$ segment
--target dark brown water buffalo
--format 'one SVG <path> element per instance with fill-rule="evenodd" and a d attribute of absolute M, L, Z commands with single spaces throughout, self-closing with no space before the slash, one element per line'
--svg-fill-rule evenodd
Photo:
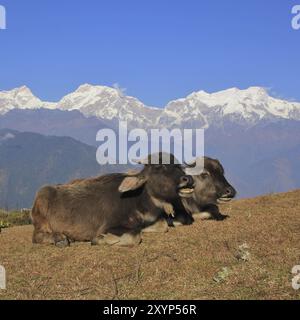
<path fill-rule="evenodd" d="M 195 184 L 192 197 L 182 199 L 182 203 L 186 211 L 185 214 L 183 210 L 175 208 L 176 213 L 176 217 L 173 223 L 174 225 L 189 224 L 193 222 L 194 218 L 222 220 L 226 217 L 221 214 L 218 207 L 218 204 L 231 201 L 236 195 L 236 191 L 229 183 L 226 179 L 224 169 L 220 162 L 218 160 L 207 157 L 204 158 L 204 169 L 201 174 L 192 176 Z M 188 167 L 194 167 L 196 162 L 189 165 Z"/>
<path fill-rule="evenodd" d="M 120 245 L 131 245 L 138 244 L 141 240 L 141 231 L 155 232 L 166 231 L 167 225 L 163 216 L 166 211 L 171 213 L 174 204 L 181 200 L 179 195 L 185 196 L 193 189 L 193 178 L 185 174 L 181 166 L 176 164 L 165 165 L 158 164 L 154 165 L 145 165 L 142 171 L 128 174 L 111 174 L 89 179 L 78 180 L 68 184 L 43 187 L 37 194 L 32 211 L 32 216 L 34 228 L 33 243 L 51 243 L 60 246 L 68 245 L 70 241 L 90 241 L 94 244 L 106 243 Z"/>

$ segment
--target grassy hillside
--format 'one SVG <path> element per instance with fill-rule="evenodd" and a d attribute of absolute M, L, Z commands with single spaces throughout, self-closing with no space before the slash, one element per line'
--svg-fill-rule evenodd
<path fill-rule="evenodd" d="M 31 244 L 32 225 L 3 229 L 0 235 L 0 264 L 5 266 L 7 271 L 7 291 L 0 291 L 0 299 L 151 299 L 300 299 L 300 291 L 293 290 L 291 286 L 292 275 L 291 270 L 293 266 L 300 264 L 300 190 L 283 194 L 275 194 L 258 198 L 235 201 L 223 207 L 223 212 L 231 216 L 226 221 L 197 221 L 194 225 L 170 230 L 167 234 L 156 235 L 152 234 L 144 235 L 142 244 L 136 248 L 93 247 L 86 243 L 78 243 L 64 249 L 48 246 L 35 246 Z"/>

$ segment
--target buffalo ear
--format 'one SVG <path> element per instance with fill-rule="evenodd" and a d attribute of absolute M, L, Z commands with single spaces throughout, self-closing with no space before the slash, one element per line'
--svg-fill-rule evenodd
<path fill-rule="evenodd" d="M 146 183 L 147 179 L 143 176 L 126 176 L 118 188 L 119 192 L 124 193 L 130 191 L 136 190 L 141 187 Z"/>

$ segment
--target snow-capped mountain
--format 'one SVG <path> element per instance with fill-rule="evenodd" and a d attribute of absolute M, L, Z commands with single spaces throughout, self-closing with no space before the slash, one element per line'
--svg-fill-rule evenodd
<path fill-rule="evenodd" d="M 84 84 L 76 90 L 62 98 L 59 102 L 44 102 L 33 95 L 29 88 L 25 87 L 0 92 L 0 116 L 14 109 L 35 109 L 39 108 L 56 109 L 66 111 L 77 110 L 87 117 L 95 117 L 106 120 L 125 120 L 133 127 L 161 127 L 188 126 L 207 127 L 212 124 L 220 124 L 227 120 L 244 125 L 251 126 L 262 120 L 279 119 L 300 120 L 300 103 L 292 102 L 272 97 L 263 87 L 253 87 L 243 90 L 233 88 L 213 93 L 208 93 L 203 91 L 195 92 L 184 98 L 172 101 L 164 108 L 156 108 L 147 106 L 136 98 L 124 95 L 122 91 L 117 88 Z"/>
<path fill-rule="evenodd" d="M 56 103 L 44 102 L 39 99 L 40 98 L 35 97 L 29 88 L 25 86 L 21 86 L 23 87 L 18 88 L 8 91 L 0 91 L 0 116 L 14 109 L 31 109 L 42 108 L 53 109 L 56 107 Z"/>
<path fill-rule="evenodd" d="M 175 112 L 179 118 L 184 118 L 188 115 L 193 116 L 199 112 L 205 116 L 209 125 L 215 121 L 219 122 L 227 119 L 242 124 L 255 124 L 263 119 L 282 118 L 280 119 L 300 120 L 300 103 L 291 102 L 271 97 L 265 89 L 260 87 L 251 87 L 245 90 L 234 88 L 229 89 L 210 94 L 202 91 L 192 93 L 188 97 L 170 102 L 165 109 L 166 112 Z"/>
<path fill-rule="evenodd" d="M 132 124 L 143 124 L 146 126 L 150 126 L 154 123 L 161 113 L 161 109 L 146 106 L 136 98 L 124 95 L 120 89 L 103 86 L 94 86 L 87 84 L 83 84 L 76 91 L 66 96 L 57 104 L 57 108 L 63 110 L 78 110 L 87 117 L 94 116 L 98 118 L 111 120 L 118 119 L 129 122 Z"/>

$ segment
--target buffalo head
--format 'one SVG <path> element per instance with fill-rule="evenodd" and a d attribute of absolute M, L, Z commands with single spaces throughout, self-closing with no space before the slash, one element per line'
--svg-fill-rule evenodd
<path fill-rule="evenodd" d="M 165 153 L 160 153 L 152 155 L 143 160 L 135 161 L 139 164 L 144 165 L 144 168 L 138 172 L 133 172 L 127 175 L 119 187 L 119 192 L 124 193 L 137 190 L 144 187 L 150 196 L 163 201 L 171 202 L 181 197 L 185 197 L 192 196 L 193 192 L 194 180 L 190 175 L 186 175 L 181 165 L 178 163 L 173 155 L 168 155 L 170 160 L 166 162 Z"/>
<path fill-rule="evenodd" d="M 236 190 L 229 183 L 226 179 L 224 169 L 220 162 L 218 160 L 207 157 L 204 157 L 204 168 L 202 172 L 198 175 L 193 176 L 194 182 L 195 182 L 193 198 L 194 202 L 196 203 L 198 208 L 204 207 L 208 205 L 217 204 L 231 201 L 236 195 Z M 188 165 L 188 167 L 196 165 L 193 163 Z"/>

